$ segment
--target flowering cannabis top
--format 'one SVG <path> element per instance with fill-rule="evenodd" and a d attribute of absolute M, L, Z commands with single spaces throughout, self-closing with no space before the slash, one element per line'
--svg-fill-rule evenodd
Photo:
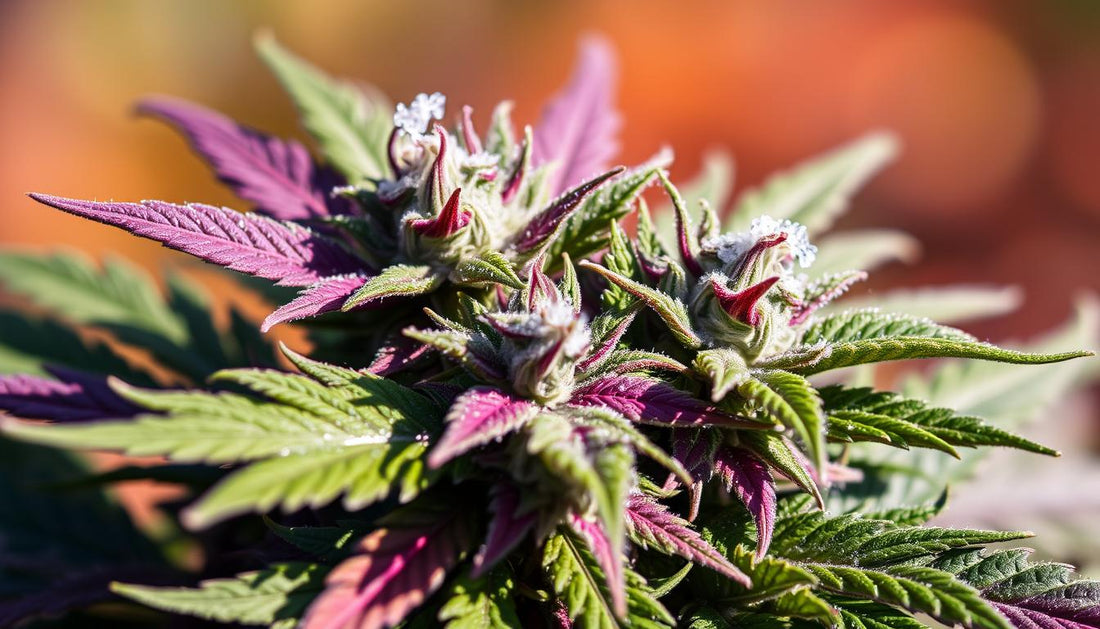
<path fill-rule="evenodd" d="M 0 331 L 0 371 L 0 375 L 1 450 L 0 505 L 10 495 L 18 508 L 0 510 L 0 627 L 61 612 L 107 614 L 117 626 L 147 622 L 124 603 L 214 622 L 316 629 L 403 627 L 793 627 L 910 628 L 923 616 L 967 628 L 1100 628 L 1100 583 L 1071 579 L 1065 566 L 1029 562 L 1026 551 L 983 548 L 1030 534 L 923 526 L 944 502 L 888 489 L 893 478 L 927 477 L 939 495 L 946 484 L 916 464 L 880 464 L 876 453 L 889 446 L 962 456 L 959 449 L 1001 445 L 1047 455 L 1055 452 L 967 412 L 855 384 L 843 371 L 819 382 L 817 373 L 905 358 L 965 358 L 1017 364 L 1059 363 L 1086 353 L 1031 353 L 1002 349 L 921 317 L 830 306 L 879 261 L 888 235 L 850 235 L 841 248 L 820 236 L 851 196 L 894 152 L 889 136 L 870 135 L 748 192 L 724 220 L 720 186 L 705 180 L 680 190 L 670 182 L 668 150 L 635 167 L 613 166 L 619 120 L 612 107 L 613 59 L 606 43 L 587 40 L 570 83 L 518 137 L 505 102 L 479 133 L 469 106 L 449 124 L 445 97 L 436 91 L 395 106 L 323 74 L 263 37 L 259 51 L 293 98 L 322 159 L 294 141 L 270 137 L 198 106 L 160 97 L 142 102 L 139 110 L 170 123 L 253 211 L 159 201 L 95 202 L 32 194 L 45 205 L 114 226 L 267 283 L 274 309 L 258 329 L 234 310 L 223 326 L 195 285 L 173 276 L 165 294 L 123 262 L 97 268 L 76 257 L 1 254 L 0 282 L 59 320 L 13 319 Z M 135 527 L 98 489 L 104 482 L 148 478 L 181 485 L 187 499 L 159 506 L 183 528 Z M 45 446 L 156 456 L 160 464 L 91 475 L 78 460 Z M 289 321 L 304 327 L 312 344 L 308 358 L 259 334 Z M 123 359 L 138 347 L 158 363 L 150 370 Z M 655 183 L 650 202 L 667 198 L 668 210 L 651 214 L 642 196 Z M 74 333 L 73 324 L 96 330 L 95 338 Z"/>

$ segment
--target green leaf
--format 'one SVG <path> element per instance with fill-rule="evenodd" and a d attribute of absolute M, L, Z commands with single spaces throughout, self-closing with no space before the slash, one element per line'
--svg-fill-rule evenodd
<path fill-rule="evenodd" d="M 542 564 L 555 592 L 562 598 L 568 608 L 570 619 L 589 629 L 612 629 L 622 627 L 636 627 L 642 629 L 655 629 L 674 626 L 675 620 L 651 593 L 642 577 L 628 568 L 624 569 L 626 575 L 627 617 L 620 621 L 613 612 L 609 593 L 603 571 L 585 545 L 571 532 L 563 531 L 551 536 L 544 545 Z"/>
<path fill-rule="evenodd" d="M 893 158 L 897 150 L 897 141 L 886 133 L 875 133 L 863 137 L 821 156 L 799 165 L 789 171 L 777 174 L 768 179 L 762 187 L 743 194 L 730 217 L 727 229 L 741 231 L 748 228 L 751 219 L 768 214 L 777 220 L 787 219 L 803 224 L 811 235 L 826 230 L 846 208 L 852 195 L 872 176 Z"/>
<path fill-rule="evenodd" d="M 754 376 L 738 385 L 737 390 L 740 395 L 751 402 L 763 412 L 793 431 L 806 449 L 815 468 L 821 474 L 825 469 L 827 455 L 825 448 L 825 420 L 820 399 L 815 390 L 806 379 L 790 372 L 776 371 L 755 371 Z"/>
<path fill-rule="evenodd" d="M 264 516 L 264 522 L 275 535 L 289 544 L 328 563 L 336 562 L 343 559 L 347 555 L 350 543 L 371 530 L 365 523 L 354 521 L 339 521 L 337 526 L 283 526 Z"/>
<path fill-rule="evenodd" d="M 548 259 L 556 262 L 562 253 L 568 253 L 573 260 L 583 260 L 607 246 L 609 234 L 607 228 L 612 221 L 616 221 L 627 215 L 639 197 L 656 179 L 659 172 L 671 164 L 671 153 L 663 151 L 644 164 L 626 171 L 603 186 L 587 199 L 581 205 L 566 222 L 559 236 L 550 247 Z"/>
<path fill-rule="evenodd" d="M 38 306 L 64 315 L 66 319 L 79 323 L 105 323 L 126 324 L 156 332 L 175 342 L 185 339 L 185 327 L 175 312 L 168 307 L 157 288 L 146 273 L 117 258 L 108 258 L 101 271 L 84 255 L 59 253 L 52 255 L 23 254 L 14 252 L 0 252 L 0 281 L 8 291 L 25 296 Z"/>
<path fill-rule="evenodd" d="M 199 530 L 232 516 L 249 512 L 266 513 L 278 506 L 288 514 L 306 507 L 321 507 L 343 495 L 342 504 L 349 511 L 358 510 L 396 492 L 401 502 L 408 502 L 425 489 L 439 476 L 428 467 L 425 459 L 429 444 L 421 434 L 395 433 L 384 443 L 349 445 L 338 449 L 315 451 L 304 454 L 274 457 L 248 466 L 229 475 L 184 512 L 183 520 L 189 528 Z"/>
<path fill-rule="evenodd" d="M 894 337 L 890 338 L 875 338 L 805 347 L 767 358 L 757 363 L 758 367 L 769 369 L 780 369 L 803 375 L 810 375 L 834 369 L 887 361 L 932 358 L 968 358 L 1015 364 L 1049 364 L 1094 355 L 1086 350 L 1047 354 L 1035 354 L 999 348 L 987 343 L 946 338 L 910 337 Z"/>
<path fill-rule="evenodd" d="M 710 151 L 702 157 L 702 169 L 692 180 L 679 187 L 686 208 L 690 211 L 705 203 L 718 212 L 723 212 L 728 206 L 732 191 L 735 167 L 732 156 L 724 151 Z M 657 221 L 655 232 L 658 236 L 675 234 L 675 222 L 674 209 L 670 203 L 655 209 L 654 216 Z M 677 248 L 665 246 L 665 251 Z"/>
<path fill-rule="evenodd" d="M 610 228 L 610 238 L 607 252 L 602 260 L 610 271 L 635 281 L 643 280 L 643 275 L 640 265 L 629 238 L 621 226 L 616 222 L 612 222 Z M 606 312 L 622 312 L 630 309 L 637 300 L 634 296 L 615 284 L 610 284 L 600 297 Z"/>
<path fill-rule="evenodd" d="M 464 575 L 454 581 L 449 590 L 442 592 L 446 601 L 438 612 L 438 620 L 445 623 L 445 629 L 510 629 L 522 625 L 515 609 L 515 584 L 509 568 L 498 566 L 487 575 L 476 580 Z"/>
<path fill-rule="evenodd" d="M 819 579 L 819 588 L 834 593 L 896 606 L 917 613 L 924 613 L 946 624 L 956 624 L 969 628 L 992 629 L 1012 629 L 1011 625 L 972 587 L 954 578 L 950 573 L 924 566 L 899 565 L 880 570 L 848 566 L 815 564 L 804 566 Z"/>
<path fill-rule="evenodd" d="M 907 399 L 892 392 L 875 392 L 869 388 L 845 388 L 838 386 L 828 386 L 820 390 L 830 422 L 830 434 L 847 441 L 861 440 L 858 432 L 865 427 L 881 430 L 889 443 L 903 447 L 910 445 L 939 449 L 958 457 L 951 445 L 971 447 L 982 446 L 996 446 L 1009 447 L 1047 455 L 1058 455 L 1056 451 L 993 426 L 979 418 L 960 415 L 949 409 L 929 407 L 923 401 Z"/>
<path fill-rule="evenodd" d="M 833 343 L 850 342 L 873 339 L 908 337 L 937 338 L 965 341 L 975 341 L 974 337 L 957 329 L 937 324 L 933 321 L 903 314 L 885 313 L 872 308 L 871 310 L 848 311 L 826 317 L 812 324 L 804 331 L 801 342 L 805 345 L 811 345 L 819 343 Z"/>
<path fill-rule="evenodd" d="M 392 128 L 392 108 L 380 95 L 372 93 L 369 97 L 351 85 L 335 81 L 310 64 L 300 59 L 279 45 L 270 34 L 260 34 L 255 41 L 256 49 L 294 101 L 306 130 L 313 136 L 325 158 L 348 178 L 349 183 L 358 184 L 388 176 L 388 136 Z"/>
<path fill-rule="evenodd" d="M 386 268 L 378 275 L 370 279 L 344 302 L 342 310 L 347 311 L 371 302 L 396 297 L 409 297 L 429 293 L 440 287 L 445 280 L 445 276 L 427 265 L 412 265 L 396 264 Z"/>
<path fill-rule="evenodd" d="M 579 265 L 594 271 L 606 278 L 610 283 L 621 288 L 644 302 L 648 306 L 663 320 L 678 341 L 689 348 L 697 348 L 702 345 L 702 341 L 692 329 L 689 316 L 683 303 L 662 292 L 646 286 L 586 260 L 582 260 Z"/>
<path fill-rule="evenodd" d="M 711 399 L 716 402 L 720 401 L 729 393 L 751 377 L 746 361 L 737 350 L 726 348 L 719 348 L 699 351 L 693 363 L 694 370 L 706 377 L 711 382 Z"/>
<path fill-rule="evenodd" d="M 7 374 L 19 373 L 45 376 L 49 375 L 43 365 L 60 365 L 92 373 L 109 374 L 121 374 L 143 384 L 152 384 L 152 379 L 142 372 L 132 368 L 127 362 L 102 343 L 90 340 L 86 341 L 71 328 L 55 321 L 30 318 L 24 315 L 0 310 L 0 373 Z"/>
<path fill-rule="evenodd" d="M 120 583 L 112 583 L 111 590 L 121 596 L 156 609 L 218 622 L 268 626 L 280 629 L 292 629 L 309 604 L 323 588 L 326 569 L 315 564 L 286 563 L 272 565 L 260 571 L 242 573 L 232 578 L 205 580 L 196 588 L 153 587 Z"/>
<path fill-rule="evenodd" d="M 458 264 L 453 273 L 453 279 L 460 284 L 478 285 L 495 283 L 518 290 L 524 288 L 524 283 L 515 272 L 511 263 L 501 254 L 494 250 L 483 252 L 478 258 L 468 258 L 463 260 Z"/>
<path fill-rule="evenodd" d="M 1030 532 L 1008 532 L 912 526 L 903 526 L 891 521 L 866 517 L 857 512 L 830 517 L 821 511 L 806 511 L 779 518 L 775 529 L 770 552 L 786 559 L 802 562 L 848 565 L 875 568 L 900 564 L 955 548 L 1020 539 L 1030 537 Z"/>

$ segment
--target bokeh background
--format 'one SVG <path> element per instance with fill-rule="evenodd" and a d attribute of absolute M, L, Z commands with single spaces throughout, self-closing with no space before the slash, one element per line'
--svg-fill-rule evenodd
<path fill-rule="evenodd" d="M 300 136 L 291 106 L 250 50 L 252 34 L 269 27 L 284 44 L 333 73 L 368 80 L 398 100 L 437 90 L 448 94 L 450 106 L 470 103 L 484 116 L 498 99 L 514 99 L 517 122 L 533 122 L 541 104 L 566 79 L 580 34 L 601 31 L 613 41 L 621 57 L 619 103 L 626 122 L 621 162 L 640 162 L 666 143 L 677 149 L 674 179 L 688 179 L 708 149 L 729 148 L 736 156 L 739 187 L 872 128 L 892 128 L 904 141 L 903 157 L 864 193 L 841 225 L 899 227 L 923 241 L 923 256 L 917 264 L 886 267 L 868 285 L 874 291 L 893 286 L 957 283 L 1007 284 L 1022 287 L 1026 301 L 1015 315 L 973 323 L 967 329 L 993 340 L 1029 337 L 1068 318 L 1075 294 L 1100 287 L 1100 3 L 1095 0 L 835 1 L 774 0 L 653 2 L 606 0 L 539 2 L 508 0 L 313 0 L 6 0 L 0 3 L 0 244 L 39 247 L 69 246 L 97 255 L 114 252 L 154 268 L 175 255 L 150 243 L 34 204 L 23 193 L 34 190 L 89 199 L 208 201 L 244 209 L 164 125 L 133 118 L 130 105 L 143 94 L 167 93 L 198 101 L 275 134 Z M 1073 417 L 1070 440 L 1086 459 L 1098 452 L 1094 392 L 1057 411 Z M 1074 491 L 1100 495 L 1100 484 L 1087 475 L 1066 481 Z"/>

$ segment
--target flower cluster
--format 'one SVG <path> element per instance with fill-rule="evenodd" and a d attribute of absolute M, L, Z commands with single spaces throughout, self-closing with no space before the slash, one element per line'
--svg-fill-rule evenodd
<path fill-rule="evenodd" d="M 0 507 L 12 495 L 19 507 L 0 511 L 0 626 L 121 596 L 119 622 L 146 618 L 121 605 L 141 605 L 206 621 L 312 629 L 415 627 L 669 627 L 785 626 L 912 627 L 918 614 L 967 627 L 1100 627 L 1100 584 L 1070 581 L 1063 567 L 1032 570 L 1024 552 L 981 549 L 1026 534 L 922 527 L 943 502 L 832 515 L 823 509 L 882 490 L 898 468 L 914 479 L 925 469 L 881 465 L 875 454 L 887 446 L 959 455 L 960 447 L 1005 446 L 1049 455 L 1055 452 L 969 414 L 849 382 L 840 371 L 828 387 L 808 378 L 823 372 L 893 360 L 954 357 L 1022 364 L 1062 362 L 1085 353 L 1039 354 L 1001 349 L 928 319 L 830 305 L 866 274 L 863 270 L 815 270 L 817 236 L 862 181 L 890 159 L 893 142 L 871 135 L 744 196 L 730 219 L 702 192 L 698 212 L 670 180 L 668 151 L 632 168 L 612 167 L 619 119 L 612 107 L 613 59 L 606 43 L 587 41 L 572 80 L 517 140 L 507 103 L 496 108 L 482 135 L 468 106 L 449 127 L 442 93 L 424 94 L 396 107 L 326 76 L 265 38 L 259 50 L 294 99 L 323 159 L 293 141 L 271 137 L 197 106 L 162 98 L 145 101 L 140 110 L 171 123 L 254 212 L 198 204 L 98 202 L 31 195 L 44 204 L 127 231 L 273 285 L 265 294 L 279 303 L 259 330 L 296 321 L 312 343 L 310 357 L 274 344 L 234 311 L 224 326 L 186 279 L 169 281 L 167 297 L 134 270 L 115 262 L 101 270 L 75 258 L 4 255 L 0 281 L 63 322 L 17 324 L 18 346 L 0 331 L 0 368 L 35 372 L 0 377 L 0 407 L 17 417 L 0 422 Z M 178 483 L 187 498 L 161 507 L 183 527 L 167 535 L 134 528 L 96 488 L 109 480 L 138 478 Z M 169 463 L 82 478 L 76 460 L 30 444 L 161 457 Z M 42 547 L 33 518 L 78 531 Z M 199 556 L 205 580 L 188 589 L 148 585 L 178 582 Z M 820 243 L 822 260 L 883 261 Z M 143 349 L 159 366 L 145 370 L 113 352 Z M 42 487 L 4 484 L 43 469 Z M 78 335 L 68 324 L 92 327 L 99 335 Z M 646 201 L 667 203 L 667 211 L 651 214 Z"/>

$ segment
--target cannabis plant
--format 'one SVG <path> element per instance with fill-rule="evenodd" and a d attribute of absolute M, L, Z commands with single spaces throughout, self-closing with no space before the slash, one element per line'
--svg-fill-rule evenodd
<path fill-rule="evenodd" d="M 116 227 L 252 278 L 239 285 L 274 303 L 260 327 L 236 310 L 212 308 L 192 275 L 172 275 L 163 290 L 123 261 L 97 267 L 74 255 L 2 254 L 0 281 L 29 307 L 26 315 L 3 314 L 0 348 L 2 424 L 0 502 L 0 626 L 54 617 L 107 626 L 220 623 L 315 629 L 406 627 L 793 627 L 910 628 L 927 621 L 980 629 L 1100 627 L 1100 582 L 1074 579 L 1067 565 L 1033 561 L 1024 547 L 999 545 L 1031 534 L 926 526 L 945 505 L 948 468 L 877 459 L 884 449 L 926 449 L 959 458 L 966 448 L 1008 447 L 1048 456 L 1056 452 L 978 416 L 868 385 L 867 365 L 906 359 L 959 358 L 1023 365 L 1067 361 L 1088 352 L 1029 353 L 999 348 L 918 315 L 830 305 L 873 267 L 902 250 L 898 234 L 868 231 L 819 240 L 858 186 L 891 158 L 894 142 L 884 134 L 869 135 L 747 192 L 723 223 L 725 184 L 721 165 L 681 192 L 668 178 L 672 155 L 664 149 L 643 165 L 611 167 L 619 122 L 612 106 L 613 61 L 605 43 L 588 41 L 570 83 L 549 103 L 537 125 L 516 134 L 505 102 L 479 125 L 468 106 L 448 124 L 445 96 L 432 92 L 393 107 L 377 94 L 331 79 L 266 38 L 257 48 L 296 104 L 320 158 L 297 142 L 268 136 L 201 107 L 162 97 L 145 100 L 137 110 L 172 125 L 252 211 L 192 203 L 88 201 L 32 193 L 44 205 Z M 170 483 L 178 492 L 135 524 L 104 491 L 107 485 L 136 480 Z M 263 332 L 287 324 L 305 330 L 309 353 L 274 344 Z M 914 504 L 891 504 L 892 479 L 921 475 L 934 494 L 901 493 Z M 109 451 L 141 458 L 121 467 L 92 467 L 70 450 Z M 953 381 L 978 393 L 981 378 L 956 375 Z"/>

